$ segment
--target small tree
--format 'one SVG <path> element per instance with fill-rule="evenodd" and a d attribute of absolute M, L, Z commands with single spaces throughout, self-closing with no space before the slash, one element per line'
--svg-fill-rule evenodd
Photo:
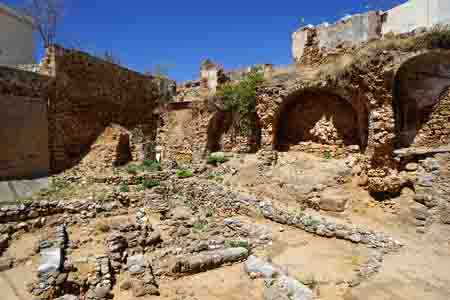
<path fill-rule="evenodd" d="M 217 98 L 221 100 L 223 105 L 223 109 L 232 114 L 232 139 L 235 140 L 236 133 L 239 133 L 244 136 L 252 137 L 256 131 L 257 124 L 256 103 L 256 96 L 257 89 L 264 81 L 263 73 L 255 69 L 246 75 L 244 79 L 237 83 L 228 83 L 219 88 L 217 92 Z"/>
<path fill-rule="evenodd" d="M 36 28 L 38 32 L 44 43 L 44 47 L 48 47 L 54 44 L 56 39 L 57 31 L 59 25 L 61 21 L 63 16 L 64 4 L 64 0 L 30 0 L 24 8 L 25 14 L 33 18 Z"/>

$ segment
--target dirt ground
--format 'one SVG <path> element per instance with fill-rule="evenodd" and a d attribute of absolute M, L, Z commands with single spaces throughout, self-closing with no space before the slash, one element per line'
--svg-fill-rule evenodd
<path fill-rule="evenodd" d="M 293 191 L 285 187 L 291 184 L 305 190 L 312 185 L 322 184 L 329 188 L 339 187 L 350 195 L 350 206 L 342 213 L 319 212 L 324 216 L 343 223 L 350 223 L 387 234 L 403 242 L 405 246 L 397 252 L 385 256 L 379 273 L 352 288 L 348 285 L 359 268 L 367 262 L 373 250 L 364 245 L 354 244 L 348 241 L 319 237 L 300 230 L 258 218 L 239 216 L 243 221 L 265 225 L 272 230 L 273 241 L 268 247 L 255 250 L 253 254 L 268 260 L 287 271 L 289 275 L 310 286 L 314 291 L 316 299 L 325 300 L 450 300 L 450 226 L 434 224 L 426 234 L 418 234 L 411 218 L 409 209 L 414 192 L 405 188 L 399 197 L 389 201 L 389 205 L 374 200 L 366 191 L 351 180 L 344 183 L 337 182 L 336 177 L 349 176 L 343 160 L 327 160 L 300 153 L 283 156 L 278 166 L 261 176 L 258 170 L 256 157 L 251 155 L 231 160 L 227 165 L 240 170 L 234 175 L 226 175 L 224 184 L 229 185 L 232 189 L 259 197 L 269 198 L 278 204 L 295 208 L 300 204 Z M 263 299 L 263 280 L 251 280 L 243 269 L 243 264 L 239 263 L 209 271 L 172 280 L 166 278 L 159 282 L 161 296 L 139 298 L 145 300 L 168 299 L 179 300 L 214 300 Z M 36 270 L 39 259 L 34 253 L 34 247 L 43 234 L 28 233 L 13 241 L 5 255 L 16 258 L 19 263 L 14 269 L 0 273 L 0 289 L 3 295 L 0 299 L 15 300 L 30 299 L 25 289 L 27 282 L 33 279 L 35 274 L 29 270 Z M 84 275 L 94 271 L 86 259 L 105 254 L 104 241 L 107 235 L 107 226 L 131 222 L 134 218 L 134 212 L 131 208 L 128 215 L 94 219 L 84 226 L 71 226 L 68 231 L 70 240 L 78 242 L 80 246 L 70 252 L 68 257 Z M 120 290 L 120 284 L 116 284 L 113 291 L 114 299 L 123 300 L 134 299 L 130 292 Z M 150 222 L 157 228 L 159 221 L 155 216 Z M 309 208 L 308 213 L 319 213 Z M 168 235 L 162 232 L 163 238 Z"/>

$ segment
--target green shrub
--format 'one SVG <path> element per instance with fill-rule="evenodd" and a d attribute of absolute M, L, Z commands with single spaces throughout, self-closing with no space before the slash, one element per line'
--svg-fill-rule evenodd
<path fill-rule="evenodd" d="M 141 192 L 147 189 L 146 188 L 143 184 L 141 184 L 137 186 L 136 189 L 137 192 Z"/>
<path fill-rule="evenodd" d="M 99 191 L 94 194 L 94 201 L 99 202 L 105 202 L 111 200 L 111 196 L 110 192 L 106 191 Z"/>
<path fill-rule="evenodd" d="M 150 189 L 152 188 L 160 185 L 160 182 L 156 180 L 150 179 L 152 180 L 145 180 L 142 182 L 142 186 L 146 189 Z"/>
<path fill-rule="evenodd" d="M 211 180 L 216 182 L 221 183 L 224 181 L 223 175 L 222 173 L 218 173 L 212 172 L 207 176 L 208 180 Z"/>
<path fill-rule="evenodd" d="M 193 227 L 193 231 L 198 233 L 200 232 L 204 232 L 208 230 L 208 224 L 205 222 L 196 222 L 195 224 L 194 222 L 192 229 Z"/>
<path fill-rule="evenodd" d="M 139 171 L 140 170 L 139 166 L 133 164 L 129 164 L 126 168 L 127 173 L 134 175 L 136 175 Z"/>
<path fill-rule="evenodd" d="M 258 70 L 254 69 L 250 73 L 246 75 L 244 79 L 237 83 L 228 83 L 221 86 L 216 93 L 216 98 L 221 100 L 223 104 L 224 110 L 231 113 L 233 118 L 232 127 L 245 136 L 250 136 L 255 130 L 257 126 L 256 101 L 257 90 L 264 82 L 264 74 Z"/>
<path fill-rule="evenodd" d="M 228 248 L 237 248 L 239 247 L 244 248 L 250 251 L 251 247 L 249 242 L 244 240 L 230 240 L 232 241 L 227 241 L 225 242 L 225 246 Z"/>
<path fill-rule="evenodd" d="M 216 166 L 223 163 L 227 162 L 228 160 L 229 159 L 224 156 L 214 155 L 210 155 L 207 160 L 207 162 L 208 164 Z"/>
<path fill-rule="evenodd" d="M 160 171 L 162 170 L 160 162 L 152 160 L 147 160 L 147 159 L 143 161 L 142 166 L 141 166 L 143 170 L 153 172 Z"/>
<path fill-rule="evenodd" d="M 180 178 L 188 178 L 193 176 L 193 172 L 191 170 L 187 169 L 181 169 L 176 172 L 177 177 Z"/>
<path fill-rule="evenodd" d="M 124 193 L 128 193 L 130 191 L 129 188 L 128 184 L 124 183 L 121 183 L 119 187 L 119 192 Z"/>
<path fill-rule="evenodd" d="M 330 150 L 325 150 L 324 153 L 324 158 L 328 160 L 332 159 L 332 155 Z"/>
<path fill-rule="evenodd" d="M 146 172 L 144 171 L 151 172 L 162 171 L 161 165 L 158 161 L 150 160 L 144 160 L 141 165 L 131 164 L 129 164 L 126 168 L 127 173 L 134 175 L 138 174 L 140 172 Z"/>

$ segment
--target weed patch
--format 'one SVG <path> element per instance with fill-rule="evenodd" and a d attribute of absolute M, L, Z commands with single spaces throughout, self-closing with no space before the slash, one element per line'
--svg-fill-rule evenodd
<path fill-rule="evenodd" d="M 122 183 L 119 186 L 119 192 L 124 193 L 128 193 L 130 190 L 128 184 Z"/>
<path fill-rule="evenodd" d="M 154 180 L 150 179 L 152 180 L 144 180 L 142 183 L 142 187 L 143 185 L 144 189 L 150 189 L 152 188 L 160 185 L 160 182 L 158 180 Z"/>
<path fill-rule="evenodd" d="M 176 172 L 177 177 L 180 178 L 186 178 L 193 177 L 193 172 L 191 170 L 187 169 L 181 169 Z"/>
<path fill-rule="evenodd" d="M 247 249 L 249 252 L 251 249 L 251 247 L 249 242 L 244 240 L 230 240 L 225 242 L 225 246 L 228 248 L 239 248 L 239 247 Z"/>
<path fill-rule="evenodd" d="M 224 163 L 228 161 L 228 158 L 224 157 L 226 156 L 218 155 L 209 155 L 207 161 L 208 164 L 212 165 L 217 166 Z"/>

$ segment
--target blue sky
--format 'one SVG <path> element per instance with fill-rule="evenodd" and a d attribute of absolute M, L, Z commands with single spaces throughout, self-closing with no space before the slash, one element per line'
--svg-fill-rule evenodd
<path fill-rule="evenodd" d="M 317 24 L 326 21 L 331 23 L 347 14 L 351 14 L 367 10 L 368 5 L 373 9 L 386 9 L 406 1 L 398 0 L 273 0 L 237 0 L 217 1 L 195 0 L 186 1 L 176 0 L 132 0 L 127 1 L 109 0 L 67 0 L 64 22 L 59 33 L 59 41 L 70 47 L 81 47 L 89 52 L 100 54 L 109 51 L 120 58 L 120 62 L 132 69 L 143 72 L 153 70 L 158 63 L 168 69 L 169 76 L 180 82 L 198 77 L 200 62 L 207 57 L 222 64 L 228 69 L 260 63 L 287 64 L 292 63 L 290 34 L 300 26 L 302 18 L 307 23 Z M 6 5 L 17 6 L 27 0 L 2 0 Z M 42 50 L 39 50 L 38 56 L 42 56 Z"/>

